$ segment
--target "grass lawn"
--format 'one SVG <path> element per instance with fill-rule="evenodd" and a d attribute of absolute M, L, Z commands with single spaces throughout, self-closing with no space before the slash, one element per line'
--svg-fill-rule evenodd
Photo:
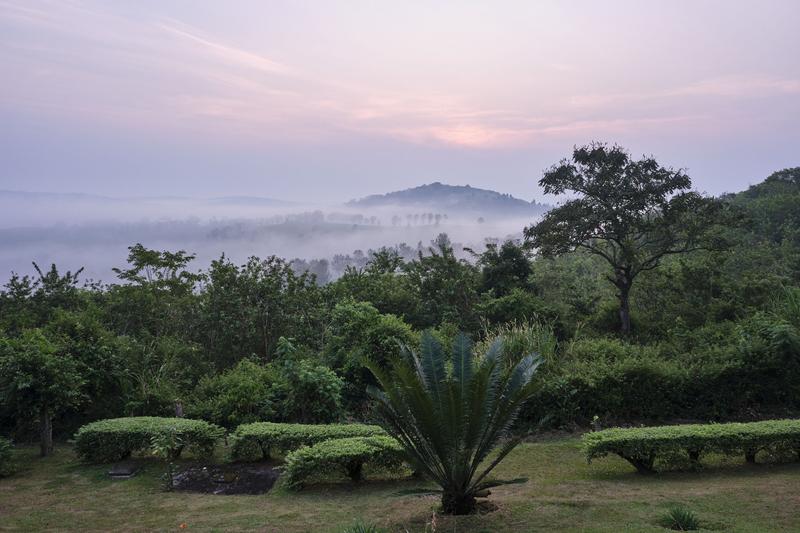
<path fill-rule="evenodd" d="M 432 531 L 429 523 L 439 501 L 436 496 L 398 495 L 401 490 L 421 487 L 420 481 L 368 481 L 356 486 L 344 483 L 315 486 L 295 494 L 279 487 L 264 496 L 221 496 L 161 491 L 161 466 L 152 460 L 134 479 L 113 481 L 106 477 L 107 467 L 82 465 L 67 446 L 61 446 L 52 458 L 38 459 L 34 447 L 17 450 L 18 473 L 0 480 L 0 530 L 19 531 L 63 530 L 104 531 L 179 530 L 182 523 L 187 530 L 216 531 L 256 530 L 281 532 L 337 531 L 359 519 L 395 531 Z M 490 499 L 498 509 L 487 514 L 464 517 L 436 517 L 436 532 L 568 531 L 666 531 L 656 523 L 671 504 L 684 504 L 696 513 L 706 529 L 730 531 L 800 531 L 800 464 L 750 465 L 732 461 L 697 473 L 673 473 L 641 477 L 624 461 L 612 457 L 587 465 L 579 450 L 577 438 L 522 444 L 496 469 L 498 478 L 529 477 L 528 483 L 495 488 Z"/>

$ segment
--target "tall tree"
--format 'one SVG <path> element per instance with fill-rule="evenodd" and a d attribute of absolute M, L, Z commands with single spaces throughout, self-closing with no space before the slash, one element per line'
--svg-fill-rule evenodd
<path fill-rule="evenodd" d="M 526 228 L 525 237 L 545 256 L 553 256 L 582 249 L 606 259 L 614 271 L 607 279 L 616 287 L 619 301 L 620 331 L 626 335 L 631 332 L 630 293 L 635 279 L 643 272 L 657 268 L 664 257 L 698 250 L 725 247 L 724 243 L 708 230 L 717 222 L 724 205 L 719 201 L 704 197 L 691 190 L 691 179 L 682 171 L 660 166 L 653 157 L 645 157 L 637 161 L 632 160 L 628 152 L 617 146 L 610 147 L 601 143 L 575 148 L 571 159 L 565 159 L 545 172 L 539 183 L 546 194 L 560 195 L 566 193 L 574 197 L 547 213 L 538 224 Z"/>

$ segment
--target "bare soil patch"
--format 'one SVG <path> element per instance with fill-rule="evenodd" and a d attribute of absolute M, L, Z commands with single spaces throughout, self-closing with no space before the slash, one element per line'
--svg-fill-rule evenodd
<path fill-rule="evenodd" d="M 179 491 L 196 492 L 208 494 L 228 495 L 237 494 L 262 494 L 267 492 L 273 487 L 279 476 L 279 471 L 273 464 L 265 463 L 251 463 L 247 464 L 196 465 L 186 468 L 174 474 L 173 479 L 173 489 Z"/>

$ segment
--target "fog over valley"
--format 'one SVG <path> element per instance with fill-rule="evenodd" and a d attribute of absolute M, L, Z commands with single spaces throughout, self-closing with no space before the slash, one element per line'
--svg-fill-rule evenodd
<path fill-rule="evenodd" d="M 482 249 L 485 241 L 520 238 L 523 228 L 546 210 L 547 206 L 476 188 L 437 184 L 330 205 L 290 202 L 270 198 L 241 196 L 200 199 L 185 197 L 110 197 L 87 194 L 61 194 L 0 191 L 0 278 L 6 280 L 12 271 L 22 275 L 35 273 L 34 262 L 44 269 L 54 262 L 61 271 L 84 268 L 83 277 L 108 282 L 116 278 L 111 269 L 125 264 L 129 246 L 139 242 L 149 248 L 174 251 L 183 250 L 197 255 L 193 269 L 204 268 L 223 253 L 237 264 L 254 255 L 263 258 L 273 255 L 295 260 L 295 269 L 315 271 L 321 283 L 339 276 L 347 265 L 363 266 L 371 250 L 386 246 L 394 247 L 407 259 L 425 250 L 439 234 L 446 233 L 462 256 L 468 256 L 463 247 Z"/>

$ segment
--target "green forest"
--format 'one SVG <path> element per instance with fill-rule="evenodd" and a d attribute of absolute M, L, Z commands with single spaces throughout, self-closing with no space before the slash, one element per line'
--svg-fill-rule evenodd
<path fill-rule="evenodd" d="M 480 348 L 501 334 L 510 357 L 534 352 L 542 358 L 533 395 L 514 424 L 518 431 L 672 421 L 750 420 L 792 414 L 800 404 L 800 168 L 782 170 L 744 191 L 712 199 L 692 192 L 690 180 L 680 171 L 665 169 L 652 160 L 631 161 L 623 150 L 589 146 L 545 173 L 541 183 L 550 194 L 571 194 L 573 198 L 524 230 L 526 238 L 474 250 L 472 260 L 457 259 L 444 233 L 415 259 L 406 262 L 388 247 L 372 254 L 365 269 L 349 268 L 340 278 L 321 286 L 310 273 L 296 273 L 282 257 L 252 258 L 240 266 L 223 256 L 208 265 L 196 265 L 189 251 L 151 250 L 139 244 L 131 246 L 127 264 L 115 269 L 118 279 L 110 283 L 91 282 L 74 273 L 37 265 L 37 277 L 11 275 L 0 293 L 0 360 L 3 400 L 0 406 L 0 431 L 17 441 L 36 440 L 51 429 L 56 442 L 69 439 L 78 427 L 93 420 L 126 416 L 186 416 L 231 428 L 254 421 L 322 423 L 371 420 L 373 406 L 364 390 L 377 382 L 365 364 L 382 365 L 399 354 L 402 346 L 418 347 L 425 331 L 449 352 L 460 331 Z M 613 173 L 601 166 L 616 164 L 626 171 Z"/>

